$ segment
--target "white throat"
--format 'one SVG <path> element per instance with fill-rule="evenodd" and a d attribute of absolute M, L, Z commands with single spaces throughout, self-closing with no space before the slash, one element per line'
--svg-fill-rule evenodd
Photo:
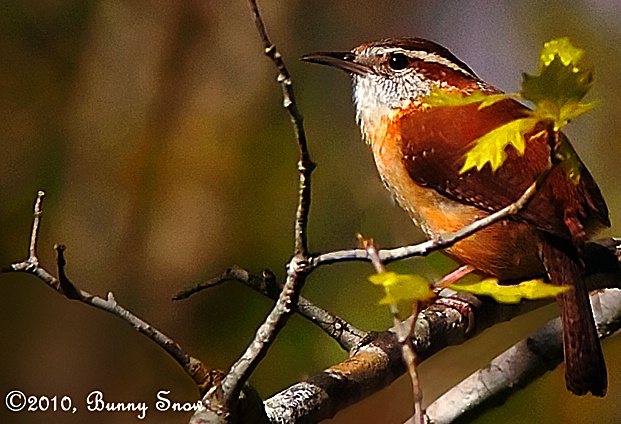
<path fill-rule="evenodd" d="M 372 140 L 373 135 L 382 126 L 382 122 L 393 116 L 395 112 L 408 106 L 411 102 L 428 95 L 434 83 L 419 76 L 415 73 L 410 73 L 407 78 L 391 79 L 378 74 L 353 75 L 353 99 L 356 109 L 356 118 L 364 140 L 369 144 Z"/>

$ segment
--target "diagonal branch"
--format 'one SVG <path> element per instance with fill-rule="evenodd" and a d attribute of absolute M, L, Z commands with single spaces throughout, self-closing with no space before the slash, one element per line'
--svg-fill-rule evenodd
<path fill-rule="evenodd" d="M 418 244 L 390 249 L 383 249 L 378 252 L 382 262 L 388 263 L 398 260 L 415 256 L 425 256 L 432 252 L 450 247 L 456 243 L 487 227 L 504 219 L 517 214 L 529 203 L 548 177 L 554 167 L 549 163 L 547 167 L 519 198 L 513 203 L 488 216 L 478 220 L 452 233 L 448 233 Z M 314 255 L 311 260 L 311 266 L 314 268 L 331 263 L 347 261 L 371 261 L 366 249 L 349 249 Z"/>
<path fill-rule="evenodd" d="M 316 422 L 333 417 L 337 412 L 366 398 L 390 384 L 405 372 L 401 354 L 402 348 L 393 329 L 379 333 L 372 333 L 350 358 L 284 390 L 265 401 L 265 407 L 270 423 L 286 422 L 290 424 Z M 423 361 L 446 347 L 460 344 L 498 323 L 506 321 L 550 303 L 554 299 L 546 299 L 535 301 L 523 301 L 516 305 L 500 304 L 488 298 L 477 299 L 473 296 L 462 294 L 449 299 L 441 298 L 420 312 L 411 340 L 418 360 Z M 621 328 L 621 290 L 608 290 L 599 295 L 605 312 L 596 318 L 603 338 Z M 616 265 L 606 264 L 596 269 L 607 274 L 593 273 L 588 280 L 588 289 L 597 290 L 606 287 L 621 288 L 621 268 L 616 260 Z M 525 385 L 542 374 L 542 362 L 530 361 L 536 372 L 526 369 L 529 379 L 523 380 Z M 609 248 L 605 253 L 612 258 L 619 252 L 619 241 L 614 248 L 612 244 L 605 243 Z M 432 408 L 436 418 L 439 411 L 451 407 L 445 403 Z M 550 362 L 545 362 L 548 370 L 554 368 Z M 588 257 L 588 263 L 599 259 Z M 503 382 L 508 383 L 512 379 L 506 378 Z M 540 360 L 549 357 L 543 355 Z"/>
<path fill-rule="evenodd" d="M 210 370 L 200 361 L 186 352 L 179 344 L 149 324 L 118 304 L 111 292 L 107 294 L 107 299 L 103 299 L 88 292 L 77 288 L 67 277 L 65 271 L 66 261 L 64 255 L 65 247 L 61 245 L 55 245 L 57 256 L 58 278 L 55 277 L 39 265 L 39 261 L 36 255 L 37 244 L 42 212 L 42 202 L 45 195 L 44 191 L 39 191 L 35 202 L 33 224 L 30 240 L 28 258 L 24 261 L 12 264 L 9 268 L 1 270 L 5 272 L 22 272 L 34 275 L 60 294 L 71 300 L 75 300 L 112 314 L 134 327 L 138 332 L 145 335 L 168 353 L 199 386 L 201 390 L 205 387 L 209 387 L 220 378 L 220 371 Z"/>
<path fill-rule="evenodd" d="M 527 338 L 519 342 L 458 384 L 427 407 L 426 414 L 427 423 L 446 424 L 465 419 L 472 419 L 483 412 L 499 405 L 509 396 L 563 362 L 562 331 L 560 319 L 558 318 L 550 321 Z M 597 295 L 601 312 L 595 316 L 601 338 L 606 338 L 621 328 L 621 291 L 609 289 Z"/>
<path fill-rule="evenodd" d="M 305 298 L 300 296 L 296 308 L 296 312 L 320 328 L 330 337 L 337 341 L 344 350 L 350 351 L 359 345 L 364 338 L 368 337 L 368 333 L 358 329 L 343 319 L 317 306 Z M 265 269 L 261 276 L 252 274 L 246 270 L 234 265 L 225 271 L 222 275 L 178 292 L 172 299 L 177 300 L 184 299 L 200 291 L 232 280 L 237 281 L 272 299 L 277 300 L 283 288 L 276 282 L 274 274 Z"/>

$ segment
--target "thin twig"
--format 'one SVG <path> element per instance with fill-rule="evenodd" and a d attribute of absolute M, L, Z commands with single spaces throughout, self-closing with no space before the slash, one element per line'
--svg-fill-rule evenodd
<path fill-rule="evenodd" d="M 414 333 L 419 312 L 418 302 L 416 299 L 412 306 L 412 313 L 410 325 L 400 320 L 398 306 L 393 302 L 389 306 L 397 336 L 398 341 L 401 345 L 402 357 L 411 381 L 413 393 L 414 423 L 419 424 L 424 424 L 424 418 L 422 406 L 422 392 L 416 366 L 417 361 L 417 357 L 413 347 L 411 339 Z M 366 240 L 362 239 L 364 246 L 377 273 L 382 273 L 387 271 L 379 256 L 378 251 L 372 240 Z"/>
<path fill-rule="evenodd" d="M 299 191 L 299 197 L 296 215 L 295 234 L 295 254 L 308 254 L 307 239 L 307 232 L 308 216 L 311 198 L 311 174 L 316 166 L 312 161 L 308 150 L 306 137 L 303 125 L 303 117 L 297 106 L 290 74 L 284 62 L 280 53 L 272 43 L 268 35 L 257 5 L 256 0 L 249 0 L 257 29 L 263 43 L 265 55 L 272 60 L 278 71 L 277 80 L 282 87 L 283 105 L 289 113 L 294 130 L 298 151 Z"/>
<path fill-rule="evenodd" d="M 177 301 L 186 299 L 206 289 L 212 288 L 229 281 L 243 281 L 239 271 L 246 271 L 236 266 L 233 266 L 228 269 L 221 275 L 198 283 L 192 286 L 181 289 L 171 299 Z"/>
<path fill-rule="evenodd" d="M 34 207 L 34 216 L 30 242 L 29 247 L 29 255 L 27 261 L 28 262 L 34 265 L 38 265 L 38 259 L 36 254 L 36 250 L 39 231 L 42 211 L 41 206 L 43 200 L 45 196 L 45 191 L 38 191 L 37 196 Z"/>
<path fill-rule="evenodd" d="M 382 263 L 387 263 L 406 258 L 417 256 L 425 256 L 432 252 L 450 247 L 456 243 L 489 226 L 518 213 L 529 203 L 550 174 L 554 167 L 550 163 L 539 176 L 515 202 L 452 233 L 443 234 L 427 241 L 418 244 L 390 249 L 382 249 L 377 252 Z M 365 249 L 349 249 L 314 255 L 311 259 L 311 267 L 316 268 L 320 266 L 337 262 L 350 261 L 370 261 L 371 259 Z"/>
<path fill-rule="evenodd" d="M 294 129 L 299 154 L 298 161 L 299 180 L 298 201 L 296 212 L 294 254 L 287 267 L 287 278 L 276 304 L 264 322 L 257 331 L 253 340 L 239 360 L 234 363 L 222 381 L 223 400 L 229 409 L 236 403 L 241 389 L 259 363 L 265 356 L 269 348 L 297 305 L 300 291 L 306 279 L 308 272 L 307 225 L 311 196 L 311 175 L 315 165 L 310 159 L 303 124 L 303 118 L 296 105 L 291 79 L 281 55 L 269 39 L 255 0 L 249 0 L 250 6 L 253 13 L 257 29 L 264 45 L 266 56 L 272 60 L 278 70 L 278 76 L 277 81 L 281 84 L 283 95 L 283 104 L 289 113 Z M 202 401 L 207 405 L 213 400 L 205 396 Z"/>
<path fill-rule="evenodd" d="M 24 261 L 12 264 L 5 272 L 22 272 L 34 275 L 60 294 L 71 300 L 76 300 L 93 307 L 110 313 L 120 318 L 153 341 L 169 354 L 199 386 L 204 385 L 207 379 L 218 374 L 206 368 L 198 359 L 191 356 L 170 338 L 117 303 L 112 293 L 108 293 L 107 301 L 88 292 L 77 288 L 67 277 L 65 271 L 66 260 L 64 256 L 65 246 L 56 244 L 55 248 L 57 255 L 58 279 L 40 266 L 36 253 L 42 210 L 42 203 L 45 193 L 39 190 L 34 208 L 32 229 L 29 247 L 29 257 Z"/>
<path fill-rule="evenodd" d="M 319 327 L 329 336 L 338 342 L 344 350 L 350 351 L 359 346 L 360 342 L 367 337 L 368 333 L 361 331 L 343 319 L 317 306 L 308 300 L 300 296 L 296 308 L 300 315 Z M 227 270 L 220 276 L 179 291 L 174 297 L 175 300 L 184 299 L 202 290 L 213 287 L 228 281 L 237 281 L 270 298 L 277 300 L 282 290 L 282 286 L 277 283 L 274 274 L 266 269 L 261 276 L 255 275 L 244 269 L 237 266 L 233 266 Z"/>

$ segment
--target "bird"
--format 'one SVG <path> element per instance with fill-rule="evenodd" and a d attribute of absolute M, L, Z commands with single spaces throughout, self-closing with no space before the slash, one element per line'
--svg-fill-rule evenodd
<path fill-rule="evenodd" d="M 557 137 L 569 144 L 567 137 L 542 121 L 524 135 L 526 147 L 522 155 L 509 145 L 505 150 L 507 157 L 500 169 L 492 171 L 490 165 L 460 173 L 466 154 L 474 141 L 493 130 L 512 121 L 529 116 L 529 107 L 512 98 L 507 98 L 481 109 L 477 103 L 448 107 L 431 106 L 426 100 L 433 89 L 467 95 L 479 91 L 491 95 L 503 92 L 479 78 L 470 67 L 441 45 L 423 38 L 404 37 L 385 39 L 361 44 L 350 51 L 313 53 L 302 57 L 304 61 L 330 66 L 344 71 L 351 76 L 356 117 L 364 140 L 370 147 L 381 179 L 398 203 L 429 238 L 455 231 L 516 201 L 549 165 L 551 151 L 550 137 Z M 582 250 L 586 242 L 597 230 L 610 225 L 607 207 L 599 188 L 582 161 L 577 159 L 580 177 L 576 184 L 562 167 L 554 167 L 531 201 L 516 215 L 504 219 L 447 248 L 445 252 L 459 263 L 503 281 L 519 281 L 543 277 L 553 284 L 571 288 L 557 297 L 562 324 L 566 387 L 574 394 L 604 396 L 607 388 L 607 372 L 586 286 Z"/>

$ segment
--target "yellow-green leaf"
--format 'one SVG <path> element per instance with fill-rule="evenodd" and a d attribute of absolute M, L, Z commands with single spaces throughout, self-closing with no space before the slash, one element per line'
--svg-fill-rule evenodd
<path fill-rule="evenodd" d="M 558 286 L 546 283 L 539 279 L 535 280 L 526 281 L 516 285 L 499 285 L 497 279 L 493 278 L 489 278 L 473 284 L 463 284 L 455 283 L 450 286 L 452 290 L 469 292 L 478 295 L 484 295 L 492 297 L 498 302 L 512 304 L 520 302 L 523 299 L 530 299 L 530 300 L 555 297 L 571 288 L 567 286 Z"/>
<path fill-rule="evenodd" d="M 382 305 L 396 304 L 400 301 L 405 300 L 414 301 L 427 299 L 434 295 L 430 287 L 429 282 L 421 276 L 413 274 L 400 274 L 393 272 L 384 272 L 368 276 L 369 280 L 374 284 L 382 286 L 385 292 L 385 297 L 378 302 Z"/>
<path fill-rule="evenodd" d="M 509 99 L 520 99 L 519 95 L 512 94 L 498 93 L 500 94 L 486 95 L 486 97 L 481 103 L 478 108 L 480 110 L 486 107 L 492 106 L 494 104 L 502 100 Z"/>
<path fill-rule="evenodd" d="M 557 55 L 565 66 L 576 65 L 583 55 L 585 51 L 572 45 L 568 37 L 564 37 L 562 38 L 556 39 L 546 42 L 540 54 L 539 69 L 549 65 L 553 61 Z"/>
<path fill-rule="evenodd" d="M 537 104 L 544 100 L 552 101 L 560 107 L 564 103 L 570 100 L 580 101 L 586 94 L 592 85 L 593 79 L 593 72 L 580 70 L 573 65 L 565 66 L 560 58 L 557 55 L 554 60 L 547 66 L 541 69 L 539 73 L 535 75 L 523 74 L 523 78 L 521 94 L 524 98 Z"/>
<path fill-rule="evenodd" d="M 540 118 L 542 120 L 554 121 L 554 130 L 557 131 L 564 126 L 571 120 L 591 110 L 595 106 L 596 102 L 586 103 L 580 103 L 575 100 L 568 100 L 559 107 L 559 105 L 549 100 L 543 100 L 537 104 L 537 108 L 531 112 L 532 116 Z"/>
<path fill-rule="evenodd" d="M 507 156 L 506 149 L 510 144 L 522 155 L 525 149 L 524 134 L 533 129 L 538 122 L 553 123 L 556 132 L 571 120 L 589 111 L 594 107 L 594 103 L 580 103 L 581 99 L 586 95 L 593 82 L 593 73 L 579 66 L 579 62 L 584 54 L 583 50 L 572 45 L 568 37 L 548 41 L 540 52 L 538 73 L 534 75 L 523 74 L 521 94 L 498 94 L 488 95 L 480 89 L 466 95 L 456 91 L 444 91 L 439 87 L 434 87 L 425 99 L 426 103 L 433 107 L 449 106 L 461 106 L 479 103 L 479 109 L 490 106 L 499 101 L 511 98 L 528 100 L 536 106 L 528 117 L 512 121 L 491 131 L 473 142 L 473 147 L 466 155 L 464 164 L 460 171 L 462 173 L 474 168 L 480 170 L 488 163 L 494 172 L 504 163 Z M 581 165 L 575 154 L 566 154 L 562 165 L 574 183 L 579 180 Z"/>
<path fill-rule="evenodd" d="M 578 63 L 583 55 L 585 50 L 574 47 L 567 37 L 545 43 L 540 55 L 538 74 L 533 75 L 523 74 L 521 94 L 524 98 L 534 103 L 536 107 L 532 115 L 553 122 L 556 131 L 565 125 L 572 119 L 592 109 L 594 103 L 582 104 L 578 102 L 587 94 L 593 83 L 593 75 L 591 71 L 581 68 Z"/>
<path fill-rule="evenodd" d="M 490 164 L 492 171 L 496 171 L 503 163 L 507 156 L 505 151 L 508 145 L 513 145 L 519 154 L 523 154 L 525 150 L 525 145 L 524 134 L 532 130 L 540 119 L 533 117 L 516 119 L 489 132 L 475 141 L 473 148 L 466 153 L 466 160 L 459 173 L 463 173 L 473 168 L 480 170 L 488 163 Z"/>
<path fill-rule="evenodd" d="M 583 114 L 588 112 L 596 106 L 596 102 L 584 103 L 580 103 L 576 101 L 570 100 L 561 107 L 558 118 L 555 121 L 555 130 L 557 130 L 568 123 L 571 120 Z"/>
<path fill-rule="evenodd" d="M 428 97 L 424 99 L 427 104 L 433 107 L 446 106 L 462 106 L 481 102 L 479 109 L 490 106 L 498 101 L 513 97 L 511 95 L 505 94 L 496 94 L 490 95 L 486 94 L 480 90 L 477 90 L 469 94 L 463 94 L 458 91 L 445 91 L 438 87 L 433 87 Z"/>

